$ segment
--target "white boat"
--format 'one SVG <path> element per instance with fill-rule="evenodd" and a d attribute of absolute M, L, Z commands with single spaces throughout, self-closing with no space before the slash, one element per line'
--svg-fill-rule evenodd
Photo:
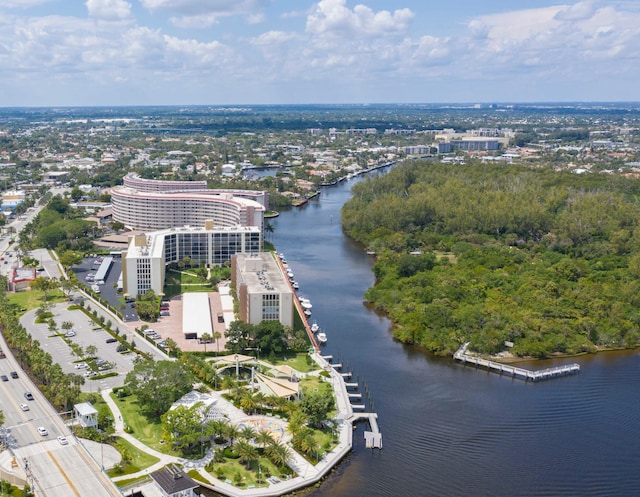
<path fill-rule="evenodd" d="M 312 305 L 309 299 L 304 299 L 300 301 L 300 303 L 303 309 L 308 310 L 312 309 Z"/>
<path fill-rule="evenodd" d="M 311 315 L 312 314 L 310 309 L 305 309 L 304 312 L 305 316 L 310 317 Z"/>
<path fill-rule="evenodd" d="M 327 335 L 323 332 L 318 332 L 316 336 L 319 343 L 322 344 L 326 343 L 327 341 Z"/>
<path fill-rule="evenodd" d="M 298 288 L 299 290 L 299 285 L 297 281 L 294 280 L 292 284 L 292 287 L 297 290 Z"/>
<path fill-rule="evenodd" d="M 314 321 L 311 326 L 311 330 L 313 333 L 317 333 L 315 332 L 319 331 L 319 325 Z"/>
<path fill-rule="evenodd" d="M 278 256 L 280 259 L 284 258 L 284 255 L 281 251 L 278 255 Z"/>

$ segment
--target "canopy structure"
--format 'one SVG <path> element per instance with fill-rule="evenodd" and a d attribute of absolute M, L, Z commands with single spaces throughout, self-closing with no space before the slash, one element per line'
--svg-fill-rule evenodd
<path fill-rule="evenodd" d="M 260 391 L 266 395 L 273 395 L 290 399 L 297 399 L 299 396 L 299 383 L 280 378 L 273 378 L 257 372 L 255 374 L 255 380 Z"/>

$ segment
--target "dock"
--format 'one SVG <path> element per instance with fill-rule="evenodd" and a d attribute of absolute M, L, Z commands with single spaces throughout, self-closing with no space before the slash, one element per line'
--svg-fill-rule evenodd
<path fill-rule="evenodd" d="M 354 421 L 364 419 L 368 421 L 370 426 L 370 431 L 365 431 L 364 435 L 366 447 L 369 448 L 375 448 L 382 449 L 382 435 L 379 429 L 377 421 L 377 413 L 358 413 L 353 416 Z"/>
<path fill-rule="evenodd" d="M 486 368 L 490 371 L 510 376 L 514 378 L 535 382 L 568 375 L 577 374 L 580 370 L 580 365 L 576 363 L 539 370 L 534 371 L 504 364 L 469 355 L 466 353 L 470 342 L 467 342 L 458 349 L 453 355 L 454 359 L 466 364 L 472 364 Z"/>

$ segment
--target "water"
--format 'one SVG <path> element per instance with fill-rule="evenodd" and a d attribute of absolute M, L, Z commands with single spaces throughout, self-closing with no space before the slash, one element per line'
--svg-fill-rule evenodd
<path fill-rule="evenodd" d="M 451 359 L 434 357 L 393 340 L 389 322 L 363 305 L 363 293 L 373 282 L 371 268 L 373 261 L 363 248 L 343 235 L 340 224 L 340 208 L 350 195 L 351 182 L 323 190 L 320 198 L 271 221 L 275 229 L 271 237 L 278 250 L 284 252 L 300 284 L 300 293 L 313 301 L 313 318 L 329 336 L 325 349 L 366 385 L 379 418 L 384 447 L 383 451 L 365 449 L 361 425 L 354 435 L 355 450 L 320 486 L 307 492 L 314 497 L 435 496 L 640 496 L 640 354 L 627 352 L 609 353 L 572 360 L 531 363 L 533 370 L 566 362 L 579 362 L 583 369 L 578 375 L 532 384 L 456 364 Z"/>

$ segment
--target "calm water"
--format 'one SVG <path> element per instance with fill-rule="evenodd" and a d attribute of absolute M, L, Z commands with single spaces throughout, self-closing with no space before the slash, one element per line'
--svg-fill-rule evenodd
<path fill-rule="evenodd" d="M 273 223 L 272 239 L 278 250 L 284 252 L 300 284 L 300 293 L 313 301 L 314 318 L 330 338 L 325 348 L 366 384 L 383 433 L 383 451 L 365 450 L 361 426 L 354 436 L 355 450 L 321 486 L 308 492 L 314 497 L 337 496 L 635 496 L 640 494 L 640 355 L 636 353 L 612 353 L 577 359 L 583 368 L 579 375 L 533 384 L 466 367 L 397 343 L 392 339 L 389 322 L 363 306 L 363 293 L 373 282 L 370 257 L 364 254 L 364 249 L 342 235 L 339 210 L 348 197 L 353 182 L 323 190 L 321 197 L 300 209 L 284 212 Z M 562 362 L 535 363 L 535 369 Z"/>

